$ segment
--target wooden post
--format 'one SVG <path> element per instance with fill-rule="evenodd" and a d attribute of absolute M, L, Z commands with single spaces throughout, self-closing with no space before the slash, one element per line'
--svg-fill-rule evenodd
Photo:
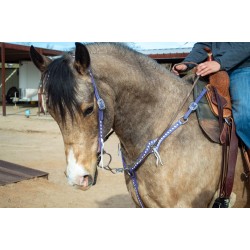
<path fill-rule="evenodd" d="M 44 113 L 45 115 L 45 112 L 43 108 L 42 100 L 43 90 L 42 82 L 39 83 L 38 96 L 38 115 L 40 116 L 41 113 Z M 43 50 L 41 48 L 37 50 L 40 52 L 38 53 L 43 54 Z"/>
<path fill-rule="evenodd" d="M 3 43 L 1 43 L 1 55 L 2 71 L 2 108 L 3 116 L 6 116 L 6 100 L 5 93 L 6 91 L 5 92 L 6 87 L 5 89 L 6 84 L 5 79 L 6 79 L 5 72 L 5 44 Z"/>

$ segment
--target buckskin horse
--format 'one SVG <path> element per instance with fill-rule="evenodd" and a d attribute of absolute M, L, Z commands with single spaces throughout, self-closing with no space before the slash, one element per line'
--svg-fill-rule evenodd
<path fill-rule="evenodd" d="M 76 42 L 75 51 L 64 55 L 59 58 L 52 60 L 40 54 L 31 45 L 30 54 L 33 62 L 42 73 L 42 79 L 48 110 L 59 126 L 64 140 L 67 167 L 65 172 L 70 184 L 84 190 L 88 189 L 93 185 L 97 169 L 98 155 L 103 155 L 103 140 L 112 128 L 120 140 L 126 185 L 136 205 L 142 207 L 208 207 L 219 187 L 219 183 L 221 167 L 221 146 L 208 140 L 204 135 L 200 128 L 195 114 L 191 114 L 187 122 L 182 121 L 171 135 L 166 138 L 156 150 L 152 147 L 169 124 L 176 111 L 191 88 L 190 84 L 179 78 L 150 58 L 121 44 L 111 43 L 96 43 L 85 45 Z M 249 207 L 249 185 L 241 179 L 243 165 L 242 158 L 238 156 L 233 191 L 236 197 L 233 207 Z M 178 114 L 178 118 L 183 116 L 194 97 L 190 96 L 188 100 Z"/>

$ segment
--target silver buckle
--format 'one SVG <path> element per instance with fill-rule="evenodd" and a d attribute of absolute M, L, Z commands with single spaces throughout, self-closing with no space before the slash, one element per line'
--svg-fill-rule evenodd
<path fill-rule="evenodd" d="M 198 104 L 196 102 L 192 102 L 189 106 L 189 109 L 193 111 L 194 111 L 198 108 Z"/>
<path fill-rule="evenodd" d="M 103 99 L 101 98 L 100 97 L 97 101 L 97 104 L 100 110 L 104 110 L 106 107 L 105 108 L 105 103 Z"/>
<path fill-rule="evenodd" d="M 184 116 L 182 116 L 179 120 L 179 121 L 181 124 L 182 125 L 186 124 L 188 122 L 188 118 L 184 119 Z"/>

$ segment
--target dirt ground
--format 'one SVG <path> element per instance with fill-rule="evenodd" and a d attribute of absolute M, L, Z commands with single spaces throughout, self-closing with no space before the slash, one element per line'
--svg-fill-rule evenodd
<path fill-rule="evenodd" d="M 5 208 L 19 207 L 24 208 L 66 208 L 70 207 L 93 208 L 126 208 L 135 207 L 127 191 L 123 174 L 113 174 L 105 170 L 99 169 L 97 184 L 87 191 L 83 191 L 76 189 L 68 184 L 64 173 L 66 165 L 63 142 L 61 134 L 57 124 L 49 115 L 37 115 L 38 107 L 26 106 L 18 103 L 17 107 L 11 106 L 7 106 L 7 117 L 2 117 L 2 106 L 0 106 L 0 159 L 6 161 L 47 172 L 49 173 L 48 180 L 43 178 L 37 178 L 3 186 L 0 186 L 0 207 Z M 109 140 L 105 145 L 106 151 L 112 154 L 113 159 L 111 167 L 121 167 L 122 165 L 117 153 L 118 143 L 117 137 L 112 135 Z M 25 111 L 28 107 L 32 115 L 28 118 L 25 117 Z"/>

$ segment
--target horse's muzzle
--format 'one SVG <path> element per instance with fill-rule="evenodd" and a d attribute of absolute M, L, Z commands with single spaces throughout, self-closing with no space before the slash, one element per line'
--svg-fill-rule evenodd
<path fill-rule="evenodd" d="M 73 181 L 68 178 L 70 177 L 68 177 L 66 172 L 64 172 L 68 180 L 69 184 L 75 187 L 84 191 L 89 189 L 92 186 L 96 184 L 98 173 L 98 171 L 96 170 L 94 178 L 90 175 L 85 175 L 78 178 L 76 179 L 78 180 Z"/>

